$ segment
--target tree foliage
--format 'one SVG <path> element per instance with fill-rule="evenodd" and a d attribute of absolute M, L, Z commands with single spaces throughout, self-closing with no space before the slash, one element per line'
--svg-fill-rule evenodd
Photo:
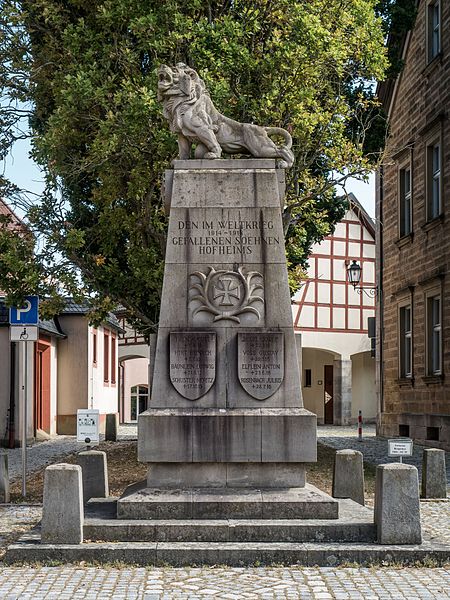
<path fill-rule="evenodd" d="M 400 53 L 404 38 L 407 32 L 413 27 L 417 14 L 417 0 L 379 0 L 375 8 L 377 15 L 381 16 L 385 35 L 388 39 L 387 50 L 389 65 L 386 75 L 387 78 L 396 77 L 403 67 L 403 62 Z"/>
<path fill-rule="evenodd" d="M 27 261 L 29 268 L 40 273 L 40 282 L 29 290 L 52 297 L 52 309 L 61 291 L 88 298 L 100 312 L 115 303 L 123 304 L 137 324 L 150 330 L 157 324 L 165 244 L 166 222 L 161 199 L 162 175 L 177 153 L 176 140 L 163 120 L 161 107 L 156 99 L 156 67 L 182 61 L 199 70 L 217 107 L 228 116 L 244 121 L 287 128 L 294 138 L 295 166 L 289 171 L 284 218 L 292 290 L 299 284 L 299 272 L 305 267 L 312 244 L 330 233 L 345 211 L 345 201 L 337 195 L 336 182 L 343 184 L 349 175 L 365 178 L 376 156 L 367 151 L 375 103 L 371 81 L 382 78 L 386 65 L 381 18 L 376 15 L 374 0 L 147 0 L 3 0 L 0 81 L 3 99 L 0 124 L 2 158 L 9 152 L 25 115 L 29 120 L 33 159 L 42 167 L 46 183 L 45 194 L 27 204 L 27 219 L 39 242 L 34 259 Z M 15 277 L 3 278 L 0 268 L 0 287 L 6 287 L 11 297 L 19 295 L 19 285 Z M 27 198 L 15 189 L 14 198 Z M 5 197 L 11 190 L 3 180 Z"/>

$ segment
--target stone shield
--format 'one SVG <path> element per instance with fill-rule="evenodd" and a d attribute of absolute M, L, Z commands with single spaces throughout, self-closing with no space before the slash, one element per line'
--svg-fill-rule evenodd
<path fill-rule="evenodd" d="M 264 333 L 256 331 L 249 333 L 238 333 L 238 375 L 240 383 L 247 393 L 256 399 L 261 400 L 267 399 L 277 391 L 284 379 L 284 334 L 280 332 L 274 332 Z"/>
<path fill-rule="evenodd" d="M 186 332 L 170 332 L 170 379 L 174 387 L 180 395 L 189 400 L 196 400 L 206 394 L 214 383 L 216 371 L 216 332 L 207 332 L 190 331 Z"/>

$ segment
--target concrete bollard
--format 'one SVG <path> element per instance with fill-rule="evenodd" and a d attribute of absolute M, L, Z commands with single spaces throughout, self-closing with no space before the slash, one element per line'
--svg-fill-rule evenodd
<path fill-rule="evenodd" d="M 41 536 L 41 542 L 45 544 L 80 544 L 83 540 L 83 527 L 84 517 L 81 466 L 63 463 L 48 466 L 45 471 L 44 483 L 43 510 Z"/>
<path fill-rule="evenodd" d="M 0 503 L 9 503 L 10 501 L 9 471 L 8 466 L 8 455 L 5 451 L 0 454 Z"/>
<path fill-rule="evenodd" d="M 445 454 L 444 450 L 432 448 L 430 449 L 424 449 L 423 454 L 422 477 L 422 497 L 430 499 L 433 498 L 446 498 L 447 494 L 447 484 L 445 460 Z"/>
<path fill-rule="evenodd" d="M 118 430 L 119 422 L 119 417 L 118 413 L 112 413 L 106 414 L 105 427 L 105 441 L 117 441 Z"/>
<path fill-rule="evenodd" d="M 364 506 L 365 502 L 364 497 L 364 483 L 363 456 L 361 452 L 355 450 L 345 449 L 336 452 L 334 462 L 332 494 L 334 498 L 349 498 Z"/>
<path fill-rule="evenodd" d="M 411 465 L 399 463 L 392 463 L 377 466 L 376 477 L 374 520 L 377 527 L 377 543 L 382 544 L 422 544 L 420 513 L 418 474 L 417 468 Z"/>
<path fill-rule="evenodd" d="M 85 503 L 91 498 L 105 498 L 109 496 L 109 490 L 106 453 L 102 451 L 91 450 L 78 453 L 78 463 L 82 470 L 83 494 L 83 502 Z"/>

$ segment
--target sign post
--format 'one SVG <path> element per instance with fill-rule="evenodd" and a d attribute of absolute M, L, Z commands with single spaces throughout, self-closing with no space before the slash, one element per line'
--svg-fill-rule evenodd
<path fill-rule="evenodd" d="M 23 307 L 11 307 L 9 316 L 10 318 L 10 340 L 15 341 L 24 342 L 23 357 L 23 363 L 22 400 L 21 413 L 22 417 L 21 430 L 22 466 L 22 497 L 26 497 L 27 448 L 27 414 L 29 389 L 28 388 L 28 343 L 38 340 L 38 316 L 39 300 L 38 296 L 27 296 Z"/>
<path fill-rule="evenodd" d="M 396 438 L 388 440 L 388 457 L 399 457 L 399 462 L 402 463 L 403 456 L 412 456 L 413 452 L 413 440 L 409 438 Z"/>

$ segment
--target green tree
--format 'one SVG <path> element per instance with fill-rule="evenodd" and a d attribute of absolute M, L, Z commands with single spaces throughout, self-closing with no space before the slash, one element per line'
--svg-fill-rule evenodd
<path fill-rule="evenodd" d="M 46 189 L 41 198 L 27 203 L 23 192 L 13 191 L 27 207 L 27 219 L 38 242 L 34 260 L 25 261 L 24 268 L 40 274 L 37 286 L 29 291 L 48 294 L 53 311 L 61 291 L 88 298 L 99 315 L 115 303 L 123 304 L 136 324 L 149 331 L 154 328 L 158 318 L 167 222 L 161 202 L 162 174 L 177 153 L 175 136 L 169 131 L 156 98 L 156 67 L 182 61 L 196 68 L 204 80 L 218 109 L 235 119 L 288 128 L 294 138 L 295 165 L 288 173 L 284 220 L 292 290 L 297 286 L 312 244 L 330 233 L 345 211 L 346 200 L 338 197 L 336 183 L 344 184 L 348 176 L 365 177 L 377 156 L 366 150 L 375 103 L 371 81 L 382 78 L 386 63 L 381 19 L 375 13 L 375 0 L 164 0 L 3 0 L 0 48 L 0 83 L 3 94 L 0 151 L 4 157 L 17 137 L 24 117 L 28 118 L 33 157 L 45 173 Z M 15 299 L 22 291 L 15 277 L 4 278 L 0 268 L 0 283 Z M 0 259 L 6 264 L 14 245 Z M 11 187 L 3 180 L 5 198 Z"/>

